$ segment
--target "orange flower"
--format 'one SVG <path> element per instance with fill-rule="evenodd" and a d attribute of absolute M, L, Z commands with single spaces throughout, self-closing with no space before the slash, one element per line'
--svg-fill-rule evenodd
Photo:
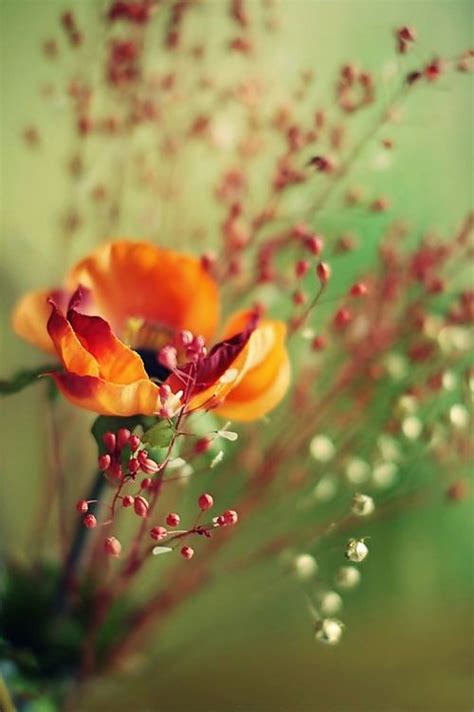
<path fill-rule="evenodd" d="M 177 336 L 183 331 L 202 336 L 207 341 L 215 335 L 219 316 L 219 297 L 217 285 L 194 257 L 159 248 L 148 243 L 119 240 L 105 244 L 76 265 L 70 272 L 62 289 L 36 291 L 26 294 L 13 311 L 13 328 L 23 338 L 44 350 L 57 353 L 65 370 L 52 373 L 60 391 L 74 404 L 101 414 L 125 416 L 138 414 L 149 415 L 159 413 L 161 407 L 159 383 L 165 381 L 174 393 L 182 391 L 186 411 L 211 407 L 227 418 L 245 421 L 262 417 L 281 400 L 287 389 L 290 377 L 289 362 L 285 347 L 286 326 L 280 321 L 262 320 L 257 324 L 249 311 L 234 315 L 224 330 L 224 340 L 207 354 L 201 350 L 171 372 L 157 362 L 156 355 L 164 345 L 174 343 Z M 172 398 L 168 404 L 176 410 L 177 400 Z"/>

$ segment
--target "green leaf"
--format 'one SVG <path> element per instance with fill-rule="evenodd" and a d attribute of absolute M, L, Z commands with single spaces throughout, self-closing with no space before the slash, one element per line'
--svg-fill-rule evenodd
<path fill-rule="evenodd" d="M 0 394 L 3 396 L 10 395 L 20 391 L 30 385 L 39 382 L 39 377 L 44 374 L 58 369 L 58 364 L 45 364 L 45 365 L 32 369 L 27 369 L 19 371 L 9 380 L 0 380 Z"/>
<path fill-rule="evenodd" d="M 92 434 L 97 443 L 99 451 L 102 454 L 105 450 L 103 439 L 104 434 L 109 431 L 115 433 L 121 428 L 127 428 L 132 432 L 137 426 L 141 426 L 145 430 L 151 427 L 156 422 L 156 418 L 153 417 L 137 415 L 137 416 L 122 417 L 114 416 L 99 416 L 94 422 L 91 429 Z"/>
<path fill-rule="evenodd" d="M 174 430 L 171 424 L 167 420 L 162 420 L 146 431 L 142 437 L 142 442 L 146 443 L 153 447 L 163 448 L 168 447 L 174 434 Z"/>

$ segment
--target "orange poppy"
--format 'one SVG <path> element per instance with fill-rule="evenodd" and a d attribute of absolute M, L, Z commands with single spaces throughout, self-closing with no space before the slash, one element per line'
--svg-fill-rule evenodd
<path fill-rule="evenodd" d="M 100 414 L 121 416 L 158 414 L 163 407 L 159 384 L 168 384 L 167 393 L 175 394 L 165 404 L 175 412 L 180 405 L 179 396 L 187 411 L 212 408 L 227 418 L 248 421 L 261 417 L 278 404 L 285 394 L 290 380 L 289 361 L 285 346 L 286 327 L 283 322 L 264 319 L 259 321 L 249 312 L 240 312 L 231 319 L 224 330 L 224 340 L 207 352 L 201 348 L 203 342 L 212 339 L 216 331 L 219 317 L 219 296 L 217 284 L 194 257 L 160 248 L 149 243 L 118 240 L 103 245 L 76 265 L 68 275 L 63 288 L 30 292 L 21 299 L 14 310 L 12 320 L 14 330 L 23 338 L 44 350 L 58 354 L 64 368 L 51 374 L 63 395 L 76 405 Z M 167 368 L 157 360 L 157 353 L 175 342 L 180 333 L 200 344 L 200 353 L 179 352 L 185 363 Z"/>

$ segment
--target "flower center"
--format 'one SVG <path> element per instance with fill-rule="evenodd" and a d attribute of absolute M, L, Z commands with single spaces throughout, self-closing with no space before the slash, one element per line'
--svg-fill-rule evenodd
<path fill-rule="evenodd" d="M 123 339 L 132 349 L 138 353 L 143 360 L 146 372 L 150 378 L 160 381 L 165 381 L 171 372 L 158 362 L 157 355 L 160 349 L 165 345 L 173 341 L 173 331 L 167 326 L 147 321 L 143 318 L 133 317 L 128 319 L 125 326 Z"/>

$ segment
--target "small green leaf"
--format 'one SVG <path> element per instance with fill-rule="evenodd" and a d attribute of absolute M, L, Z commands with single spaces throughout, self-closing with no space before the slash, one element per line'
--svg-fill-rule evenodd
<path fill-rule="evenodd" d="M 174 432 L 173 428 L 167 420 L 162 420 L 144 433 L 141 440 L 153 447 L 163 448 L 168 446 L 172 439 Z"/>
<path fill-rule="evenodd" d="M 100 454 L 106 451 L 103 442 L 103 437 L 106 432 L 111 432 L 115 433 L 121 428 L 127 428 L 132 432 L 139 425 L 146 429 L 152 427 L 156 422 L 156 418 L 152 417 L 138 415 L 136 416 L 123 417 L 115 416 L 99 416 L 94 422 L 91 429 L 92 434 L 97 443 Z"/>
<path fill-rule="evenodd" d="M 32 369 L 27 369 L 19 371 L 9 380 L 0 380 L 0 394 L 4 396 L 13 394 L 20 391 L 31 384 L 39 382 L 39 377 L 44 374 L 53 371 L 58 370 L 58 364 L 48 364 Z"/>

